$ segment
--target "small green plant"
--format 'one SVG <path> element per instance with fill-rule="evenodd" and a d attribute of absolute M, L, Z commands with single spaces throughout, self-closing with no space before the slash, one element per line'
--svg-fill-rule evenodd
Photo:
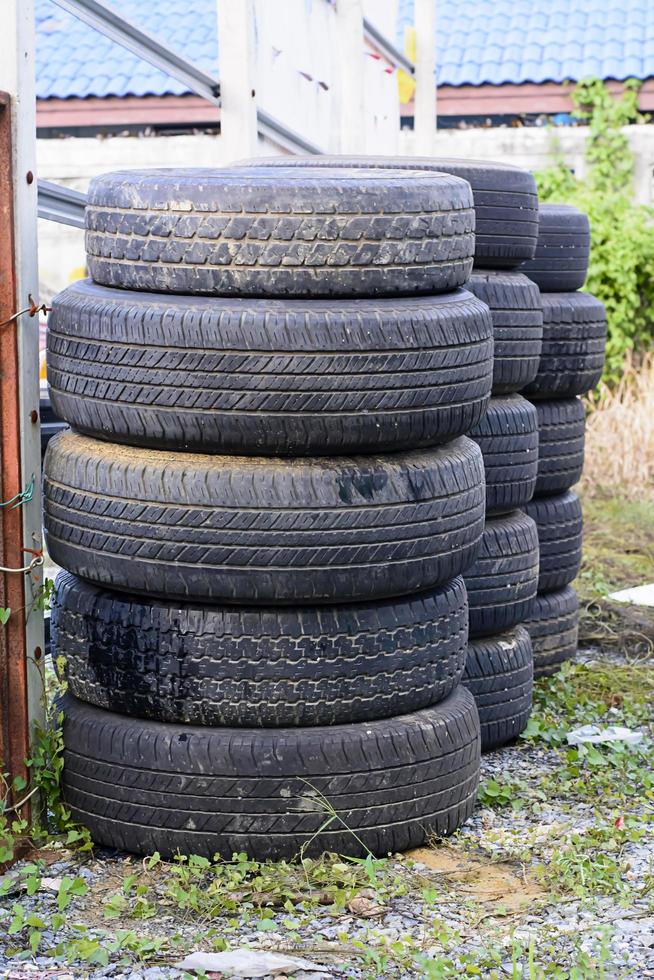
<path fill-rule="evenodd" d="M 627 352 L 644 351 L 651 345 L 654 327 L 654 213 L 650 207 L 633 204 L 634 156 L 622 126 L 645 121 L 637 106 L 639 82 L 627 81 L 621 96 L 615 97 L 598 78 L 579 82 L 573 93 L 574 114 L 589 126 L 586 150 L 587 174 L 583 179 L 576 178 L 566 165 L 559 150 L 555 147 L 553 166 L 536 174 L 540 201 L 572 204 L 588 214 L 591 227 L 592 244 L 587 289 L 603 301 L 606 307 L 609 326 L 605 379 L 612 382 L 618 380 Z"/>

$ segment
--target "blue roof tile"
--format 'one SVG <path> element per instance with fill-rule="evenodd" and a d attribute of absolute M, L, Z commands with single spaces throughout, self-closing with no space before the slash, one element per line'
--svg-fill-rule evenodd
<path fill-rule="evenodd" d="M 437 78 L 440 85 L 471 85 L 578 80 L 592 76 L 622 80 L 632 76 L 642 79 L 654 76 L 654 4 L 646 0 L 621 0 L 620 4 L 598 0 L 502 0 L 438 0 L 437 32 Z M 414 0 L 399 0 L 397 41 L 402 45 L 405 28 L 413 23 Z M 452 40 L 456 33 L 458 49 L 463 34 L 462 53 L 452 60 Z"/>
<path fill-rule="evenodd" d="M 646 0 L 627 0 L 611 5 L 603 0 L 475 0 L 438 0 L 437 73 L 439 85 L 470 85 L 577 80 L 593 75 L 621 80 L 633 76 L 643 79 L 654 76 L 654 4 Z M 186 94 L 187 87 L 82 23 L 49 0 L 36 0 L 37 26 L 37 97 L 67 97 Z M 211 74 L 218 76 L 218 50 L 216 0 L 158 0 L 147 4 L 138 0 L 108 0 L 112 8 Z M 414 0 L 399 0 L 397 39 L 402 47 L 405 27 L 413 23 Z"/>
<path fill-rule="evenodd" d="M 65 98 L 73 96 L 180 95 L 188 92 L 187 86 L 173 79 L 64 11 L 50 0 L 36 0 L 37 56 L 37 98 Z M 159 0 L 155 3 L 144 3 L 140 0 L 108 0 L 111 7 L 140 28 L 162 41 L 210 74 L 218 76 L 217 4 L 214 0 Z"/>

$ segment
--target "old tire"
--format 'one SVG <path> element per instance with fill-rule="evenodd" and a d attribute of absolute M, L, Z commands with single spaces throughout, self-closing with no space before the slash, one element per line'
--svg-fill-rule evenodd
<path fill-rule="evenodd" d="M 289 859 L 301 853 L 313 857 L 325 851 L 365 857 L 366 848 L 379 856 L 421 845 L 429 835 L 451 834 L 472 812 L 479 778 L 479 719 L 472 694 L 460 686 L 443 702 L 420 712 L 362 724 L 307 728 L 257 729 L 205 728 L 171 725 L 134 719 L 84 704 L 67 694 L 64 699 L 64 799 L 74 818 L 88 827 L 96 843 L 141 854 L 157 851 L 165 858 L 180 853 L 229 857 L 244 851 L 252 860 Z M 341 819 L 329 821 L 331 806 Z"/>
<path fill-rule="evenodd" d="M 483 456 L 486 481 L 486 514 L 494 514 L 511 511 L 521 507 L 532 498 L 536 481 L 539 454 L 538 419 L 535 407 L 521 395 L 491 397 L 485 416 L 468 434 L 479 444 Z"/>
<path fill-rule="evenodd" d="M 372 300 L 253 300 L 171 296 L 110 289 L 86 281 L 72 285 L 55 297 L 48 325 L 48 375 L 52 402 L 57 412 L 79 431 L 112 441 L 154 448 L 273 455 L 387 451 L 442 443 L 467 431 L 480 419 L 490 393 L 492 374 L 492 323 L 485 305 L 463 290 L 441 296 Z"/>
<path fill-rule="evenodd" d="M 533 403 L 538 414 L 539 448 L 538 473 L 534 492 L 536 496 L 549 495 L 560 493 L 575 485 L 581 477 L 584 461 L 585 423 L 585 413 L 582 401 L 578 398 L 551 400 L 538 400 Z"/>
<path fill-rule="evenodd" d="M 65 572 L 58 577 L 52 616 L 54 654 L 65 657 L 68 688 L 79 700 L 119 713 L 170 723 L 247 728 L 346 724 L 409 713 L 442 701 L 460 682 L 466 659 L 468 611 L 466 589 L 460 576 L 437 591 L 385 602 L 321 607 L 246 608 L 176 604 L 137 599 L 96 588 Z"/>
<path fill-rule="evenodd" d="M 556 673 L 564 662 L 574 658 L 578 644 L 579 616 L 579 603 L 575 590 L 568 586 L 561 590 L 538 595 L 530 618 L 525 624 L 532 641 L 534 660 L 534 677 L 548 676 Z"/>
<path fill-rule="evenodd" d="M 46 536 L 52 560 L 83 579 L 115 589 L 173 599 L 264 604 L 368 601 L 437 587 L 461 573 L 476 557 L 483 528 L 484 494 L 483 463 L 478 445 L 465 437 L 433 449 L 376 456 L 294 459 L 206 456 L 123 447 L 67 432 L 53 439 L 46 454 L 44 483 Z"/>
<path fill-rule="evenodd" d="M 538 534 L 534 521 L 520 510 L 509 514 L 490 518 L 486 522 L 480 551 L 476 561 L 464 574 L 469 603 L 469 633 L 472 638 L 503 632 L 521 622 L 530 615 L 537 589 L 539 566 Z"/>
<path fill-rule="evenodd" d="M 471 190 L 466 182 L 446 174 L 432 175 L 417 172 L 324 170 L 262 167 L 255 170 L 230 169 L 150 170 L 108 173 L 91 180 L 86 211 L 86 243 L 88 268 L 93 280 L 106 286 L 171 293 L 274 297 L 371 296 L 443 292 L 464 284 L 470 273 L 474 248 L 474 214 Z"/>
<path fill-rule="evenodd" d="M 520 273 L 503 272 L 475 269 L 466 288 L 489 306 L 493 323 L 494 345 L 493 394 L 506 394 L 520 391 L 536 377 L 540 364 L 543 330 L 543 318 L 539 289 L 528 278 Z"/>
<path fill-rule="evenodd" d="M 563 493 L 546 497 L 535 498 L 524 508 L 537 524 L 540 553 L 540 571 L 538 581 L 538 592 L 547 592 L 562 589 L 576 578 L 581 564 L 582 551 L 583 523 L 581 503 L 576 493 L 569 490 Z"/>
<path fill-rule="evenodd" d="M 539 217 L 537 189 L 534 177 L 529 171 L 509 165 L 484 161 L 433 157 L 326 156 L 259 158 L 241 162 L 236 166 L 265 167 L 292 166 L 322 168 L 375 168 L 417 170 L 445 173 L 464 179 L 471 185 L 476 217 L 475 244 L 475 265 L 491 268 L 513 268 L 533 258 L 537 246 Z"/>
<path fill-rule="evenodd" d="M 482 751 L 492 750 L 514 740 L 526 728 L 531 712 L 534 663 L 531 642 L 528 631 L 521 625 L 512 630 L 493 636 L 472 640 L 469 645 L 466 667 L 463 683 L 474 696 L 480 719 Z"/>
<path fill-rule="evenodd" d="M 600 379 L 603 369 L 607 327 L 605 308 L 601 301 L 589 294 L 581 292 L 564 293 L 543 293 L 541 297 L 543 312 L 543 339 L 541 357 L 537 376 L 522 390 L 527 397 L 555 399 L 583 394 L 593 389 Z"/>
<path fill-rule="evenodd" d="M 522 271 L 539 286 L 542 292 L 567 292 L 582 288 L 586 279 L 590 252 L 590 228 L 587 215 L 572 206 L 556 204 L 541 204 L 539 210 L 539 232 L 535 256 L 522 267 Z"/>

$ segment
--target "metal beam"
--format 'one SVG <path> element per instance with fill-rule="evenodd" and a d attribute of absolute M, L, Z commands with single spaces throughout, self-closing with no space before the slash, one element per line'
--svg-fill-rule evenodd
<path fill-rule="evenodd" d="M 363 22 L 364 32 L 364 37 L 383 55 L 396 66 L 411 74 L 415 73 L 415 67 L 413 63 L 400 49 L 376 28 L 368 19 L 364 18 Z"/>
<path fill-rule="evenodd" d="M 161 70 L 185 84 L 192 91 L 220 107 L 220 82 L 215 79 L 150 35 L 119 15 L 100 0 L 52 0 L 59 6 Z M 291 152 L 316 154 L 323 152 L 321 148 L 307 140 L 262 110 L 257 111 L 257 122 L 259 133 Z"/>
<path fill-rule="evenodd" d="M 259 134 L 271 140 L 284 149 L 288 150 L 293 153 L 323 154 L 324 150 L 312 142 L 304 138 L 294 130 L 281 123 L 264 110 L 257 109 L 257 121 Z"/>
<path fill-rule="evenodd" d="M 59 6 L 161 70 L 185 84 L 193 91 L 216 105 L 220 106 L 220 87 L 219 82 L 193 64 L 171 50 L 157 39 L 122 17 L 100 0 L 52 0 Z"/>
<path fill-rule="evenodd" d="M 38 216 L 43 219 L 50 220 L 84 229 L 84 216 L 87 197 L 81 192 L 47 181 L 39 179 L 38 184 Z"/>

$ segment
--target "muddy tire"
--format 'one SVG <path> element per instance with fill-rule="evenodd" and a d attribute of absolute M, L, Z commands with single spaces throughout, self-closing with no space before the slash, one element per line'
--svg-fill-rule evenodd
<path fill-rule="evenodd" d="M 556 204 L 541 204 L 539 210 L 539 233 L 535 256 L 522 267 L 522 271 L 539 286 L 542 292 L 567 292 L 582 288 L 586 279 L 590 252 L 590 228 L 587 215 L 571 206 Z"/>
<path fill-rule="evenodd" d="M 535 498 L 525 506 L 526 511 L 535 522 L 537 527 L 540 552 L 540 569 L 538 583 L 538 592 L 548 592 L 562 589 L 576 578 L 581 564 L 582 553 L 583 523 L 581 503 L 576 493 L 571 490 L 557 495 Z"/>
<path fill-rule="evenodd" d="M 88 269 L 94 281 L 107 286 L 169 293 L 280 297 L 375 296 L 445 292 L 465 283 L 472 267 L 475 219 L 470 188 L 462 179 L 443 174 L 436 177 L 419 172 L 322 170 L 283 168 L 128 171 L 104 174 L 91 180 L 86 211 L 86 244 Z"/>
<path fill-rule="evenodd" d="M 264 167 L 292 166 L 320 168 L 373 168 L 422 170 L 453 175 L 467 181 L 471 186 L 476 217 L 475 252 L 475 265 L 490 268 L 513 268 L 534 257 L 538 238 L 539 215 L 537 189 L 534 177 L 529 171 L 509 165 L 484 161 L 430 157 L 332 156 L 320 156 L 288 158 L 256 158 L 240 162 L 237 166 Z"/>
<path fill-rule="evenodd" d="M 529 398 L 555 399 L 584 394 L 593 389 L 600 379 L 604 365 L 607 324 L 604 305 L 592 295 L 580 292 L 564 293 L 543 293 L 541 297 L 543 312 L 543 338 L 541 358 L 537 375 L 522 391 Z"/>
<path fill-rule="evenodd" d="M 509 514 L 490 518 L 486 522 L 478 558 L 464 575 L 469 602 L 469 631 L 471 637 L 490 635 L 506 631 L 530 616 L 536 594 L 539 575 L 538 533 L 534 521 L 519 510 Z"/>
<path fill-rule="evenodd" d="M 251 604 L 321 603 L 365 601 L 435 588 L 462 573 L 476 557 L 484 524 L 484 466 L 478 445 L 464 437 L 432 450 L 372 456 L 272 460 L 264 457 L 205 456 L 130 448 L 94 440 L 74 433 L 64 433 L 52 439 L 46 455 L 44 483 L 46 536 L 51 559 L 79 577 L 109 588 L 173 600 L 232 602 Z"/>
<path fill-rule="evenodd" d="M 486 514 L 505 513 L 524 506 L 533 496 L 538 468 L 539 449 L 538 436 L 538 419 L 535 407 L 521 395 L 491 397 L 485 416 L 468 434 L 478 443 L 483 454 L 486 482 Z"/>
<path fill-rule="evenodd" d="M 136 599 L 94 587 L 65 572 L 58 577 L 52 616 L 54 654 L 65 658 L 69 691 L 80 700 L 122 714 L 171 723 L 252 728 L 346 724 L 405 714 L 442 701 L 458 684 L 464 671 L 467 643 L 468 607 L 464 581 L 458 577 L 439 590 L 403 600 L 313 608 L 245 608 L 176 604 Z"/>
<path fill-rule="evenodd" d="M 585 413 L 582 401 L 578 398 L 537 401 L 533 402 L 538 414 L 539 449 L 538 472 L 535 489 L 535 496 L 550 495 L 560 493 L 574 486 L 581 477 L 584 461 L 585 423 Z"/>
<path fill-rule="evenodd" d="M 513 393 L 521 390 L 535 378 L 539 370 L 543 331 L 543 318 L 539 289 L 522 273 L 503 272 L 475 269 L 466 288 L 489 306 L 493 323 L 494 345 L 493 389 L 495 395 Z"/>
<path fill-rule="evenodd" d="M 493 636 L 472 640 L 469 645 L 467 663 L 463 683 L 474 696 L 480 719 L 482 751 L 492 750 L 514 740 L 526 728 L 532 709 L 533 666 L 532 644 L 527 630 L 520 625 L 511 631 Z"/>
<path fill-rule="evenodd" d="M 57 412 L 79 431 L 111 441 L 166 449 L 270 455 L 356 453 L 414 448 L 441 443 L 467 432 L 481 417 L 489 396 L 492 378 L 492 323 L 486 306 L 463 289 L 443 296 L 372 300 L 255 300 L 168 296 L 110 289 L 86 281 L 72 285 L 55 297 L 48 325 L 48 375 L 52 402 Z"/>
<path fill-rule="evenodd" d="M 134 719 L 84 704 L 67 695 L 64 700 L 64 798 L 75 819 L 88 827 L 95 842 L 139 854 L 158 852 L 166 859 L 178 853 L 229 857 L 242 851 L 255 860 L 294 858 L 304 848 L 305 857 L 328 851 L 363 857 L 367 849 L 380 856 L 421 845 L 429 836 L 450 834 L 472 813 L 479 777 L 479 719 L 472 694 L 459 686 L 444 702 L 420 712 L 363 724 L 308 728 L 256 729 L 205 728 L 171 725 Z M 332 807 L 342 820 L 329 821 L 327 806 Z"/>
<path fill-rule="evenodd" d="M 534 660 L 534 677 L 548 676 L 557 672 L 563 663 L 574 658 L 577 651 L 579 623 L 579 603 L 575 590 L 568 586 L 562 590 L 538 595 L 530 618 L 525 624 L 532 641 Z"/>

